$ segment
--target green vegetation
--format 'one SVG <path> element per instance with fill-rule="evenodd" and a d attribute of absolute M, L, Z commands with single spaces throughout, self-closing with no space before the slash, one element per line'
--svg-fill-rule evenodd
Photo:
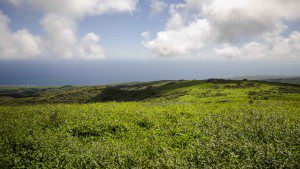
<path fill-rule="evenodd" d="M 0 88 L 0 168 L 300 168 L 300 86 L 294 85 L 253 81 L 238 81 L 212 79 L 204 81 L 166 81 L 98 86 L 77 86 L 22 88 Z"/>
<path fill-rule="evenodd" d="M 300 77 L 298 76 L 284 76 L 276 75 L 278 76 L 274 75 L 272 76 L 264 75 L 261 75 L 257 76 L 249 76 L 233 77 L 228 79 L 235 80 L 240 80 L 244 79 L 253 80 L 258 80 L 263 81 L 270 82 L 285 83 L 296 84 L 300 85 Z"/>

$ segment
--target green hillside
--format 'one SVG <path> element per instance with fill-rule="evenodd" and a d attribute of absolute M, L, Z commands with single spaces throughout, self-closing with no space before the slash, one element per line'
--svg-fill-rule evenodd
<path fill-rule="evenodd" d="M 258 99 L 255 97 L 268 97 L 268 99 L 277 99 L 281 100 L 287 97 L 296 97 L 293 99 L 298 99 L 299 89 L 299 85 L 291 85 L 282 83 L 273 83 L 253 81 L 225 80 L 218 79 L 211 79 L 207 80 L 198 80 L 164 81 L 160 81 L 140 83 L 129 83 L 110 85 L 88 86 L 73 86 L 69 85 L 60 87 L 4 87 L 0 88 L 0 105 L 41 104 L 64 103 L 90 103 L 114 101 L 120 102 L 129 101 L 153 101 L 162 100 L 203 102 L 212 100 L 241 101 L 241 100 Z"/>
<path fill-rule="evenodd" d="M 296 84 L 300 85 L 300 77 L 298 76 L 289 76 L 273 75 L 274 76 L 268 75 L 260 75 L 256 76 L 248 76 L 232 77 L 228 79 L 235 80 L 244 80 L 242 79 L 255 80 L 271 82 L 283 83 Z"/>
<path fill-rule="evenodd" d="M 0 168 L 300 168 L 300 86 L 291 84 L 251 81 L 211 79 L 207 80 L 156 81 L 158 82 L 89 86 L 35 87 L 0 87 Z"/>

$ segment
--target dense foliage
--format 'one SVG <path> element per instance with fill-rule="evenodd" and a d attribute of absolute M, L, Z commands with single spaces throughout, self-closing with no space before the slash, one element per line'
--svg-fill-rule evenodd
<path fill-rule="evenodd" d="M 35 93 L 31 96 L 30 89 L 6 89 L 6 95 L 2 95 L 0 110 L 0 168 L 212 168 L 300 168 L 300 86 L 293 85 L 247 81 L 231 81 L 211 79 L 207 81 L 166 81 L 103 86 L 83 87 L 66 86 L 59 88 L 35 88 Z M 25 97 L 9 97 L 14 92 Z M 28 96 L 21 95 L 26 90 Z"/>

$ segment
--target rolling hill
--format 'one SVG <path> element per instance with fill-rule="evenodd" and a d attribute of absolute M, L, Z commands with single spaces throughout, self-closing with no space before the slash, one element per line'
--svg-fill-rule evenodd
<path fill-rule="evenodd" d="M 300 86 L 295 84 L 242 80 L 207 79 L 209 80 L 160 81 L 143 83 L 137 83 L 91 86 L 32 87 L 1 87 L 0 92 L 0 168 L 300 168 L 300 139 Z"/>

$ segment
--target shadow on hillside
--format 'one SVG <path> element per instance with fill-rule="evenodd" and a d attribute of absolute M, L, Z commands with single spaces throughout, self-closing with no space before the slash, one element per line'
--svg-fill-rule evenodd
<path fill-rule="evenodd" d="M 201 85 L 205 88 L 219 89 L 221 86 L 227 89 L 248 88 L 256 87 L 257 88 L 263 84 L 277 86 L 280 94 L 291 93 L 299 94 L 299 85 L 295 84 L 268 82 L 257 81 L 239 80 L 209 79 L 207 80 L 168 80 L 151 82 L 124 84 L 115 85 L 97 86 L 76 87 L 68 85 L 58 88 L 22 88 L 14 89 L 4 88 L 0 89 L 0 105 L 9 105 L 32 104 L 41 104 L 45 103 L 49 104 L 54 103 L 87 103 L 104 102 L 115 101 L 119 102 L 140 101 L 144 101 L 158 98 L 162 98 L 168 100 L 173 100 L 178 98 L 187 94 L 190 87 Z M 270 96 L 268 93 L 264 95 Z"/>
<path fill-rule="evenodd" d="M 122 89 L 114 87 L 106 87 L 101 93 L 95 97 L 91 99 L 91 101 L 96 102 L 102 102 L 115 101 L 119 102 L 126 101 L 139 101 L 146 100 L 152 98 L 159 97 L 159 93 L 157 90 L 150 88 L 143 89 L 139 90 L 134 90 Z"/>
<path fill-rule="evenodd" d="M 163 93 L 173 90 L 190 87 L 201 84 L 206 83 L 226 83 L 230 82 L 226 80 L 213 79 L 209 79 L 211 80 L 201 81 L 200 80 L 186 81 L 182 80 L 178 81 L 161 81 L 153 83 L 148 83 L 133 85 L 121 85 L 110 87 L 105 88 L 100 94 L 90 100 L 93 102 L 102 102 L 115 101 L 119 102 L 126 101 L 140 101 L 161 97 Z M 167 83 L 166 84 L 155 86 L 156 85 L 163 82 Z"/>
<path fill-rule="evenodd" d="M 37 89 L 28 89 L 24 90 L 1 90 L 0 92 L 0 96 L 6 97 L 17 98 L 27 98 L 38 97 L 40 96 L 39 93 L 41 90 Z"/>

